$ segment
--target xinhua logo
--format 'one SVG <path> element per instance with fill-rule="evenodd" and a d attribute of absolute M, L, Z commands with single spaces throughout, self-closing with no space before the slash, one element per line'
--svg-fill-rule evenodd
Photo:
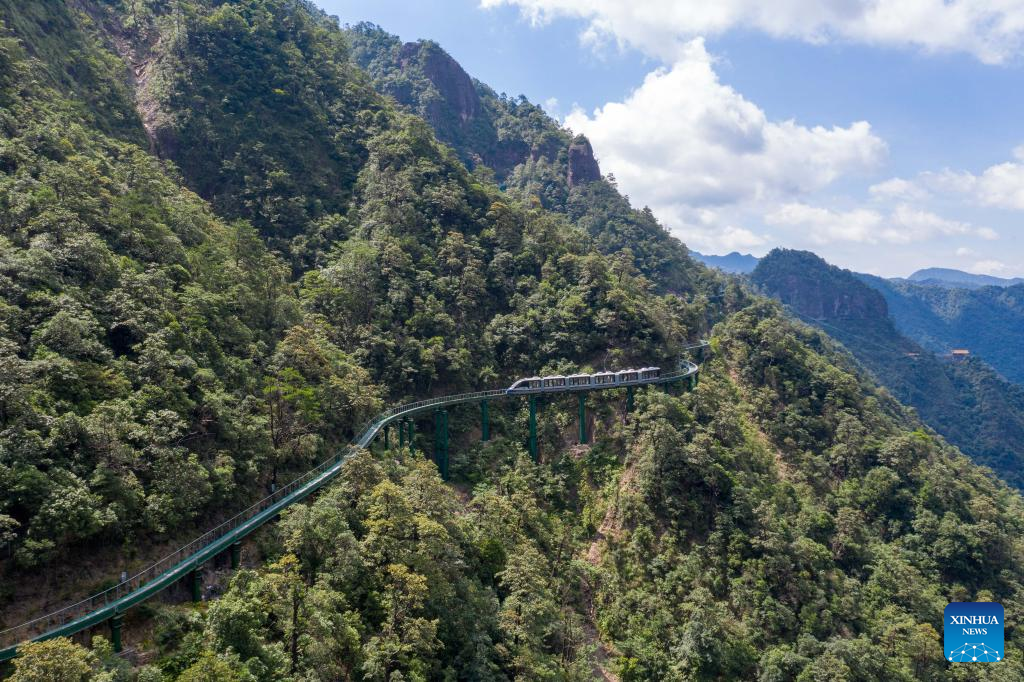
<path fill-rule="evenodd" d="M 997 662 L 1002 660 L 1004 655 L 1004 609 L 1000 604 L 992 602 L 953 602 L 946 607 L 944 613 L 944 647 L 946 660 L 953 662 Z"/>

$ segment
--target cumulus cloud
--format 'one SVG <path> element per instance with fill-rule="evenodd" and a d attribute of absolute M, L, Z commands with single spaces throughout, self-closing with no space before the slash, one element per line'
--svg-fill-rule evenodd
<path fill-rule="evenodd" d="M 686 38 L 721 33 L 731 29 L 756 30 L 775 37 L 822 43 L 840 41 L 884 46 L 913 47 L 928 52 L 954 51 L 969 53 L 985 63 L 1000 63 L 1020 54 L 1024 32 L 1024 4 L 1015 0 L 780 0 L 772 3 L 759 0 L 542 0 L 481 0 L 482 7 L 517 6 L 529 20 L 539 23 L 563 16 L 588 22 L 582 36 L 586 42 L 598 44 L 611 41 L 630 46 L 668 62 L 674 61 Z"/>
<path fill-rule="evenodd" d="M 787 203 L 770 213 L 765 217 L 767 224 L 804 230 L 811 241 L 818 244 L 826 244 L 839 241 L 874 244 L 884 243 L 902 245 L 925 241 L 938 236 L 969 235 L 987 239 L 998 239 L 997 233 L 986 227 L 975 227 L 968 223 L 946 219 L 931 212 L 907 205 L 900 205 L 890 212 L 884 213 L 871 209 L 856 209 L 848 211 L 840 211 L 798 203 Z"/>
<path fill-rule="evenodd" d="M 973 272 L 990 275 L 998 275 L 1004 273 L 1008 270 L 1007 264 L 997 260 L 991 259 L 976 262 L 973 267 Z"/>
<path fill-rule="evenodd" d="M 920 173 L 914 180 L 895 178 L 870 186 L 869 191 L 874 199 L 885 200 L 919 201 L 937 195 L 962 195 L 974 203 L 983 206 L 1013 210 L 1024 210 L 1024 144 L 1013 149 L 1012 153 L 1015 160 L 993 165 L 976 174 L 969 171 L 947 169 Z"/>
<path fill-rule="evenodd" d="M 869 193 L 873 198 L 881 200 L 890 200 L 919 201 L 929 198 L 929 192 L 912 181 L 897 177 L 869 186 Z"/>
<path fill-rule="evenodd" d="M 985 206 L 1014 210 L 1024 210 L 1024 163 L 1006 162 L 990 166 L 978 175 L 967 171 L 958 171 L 948 170 L 922 173 L 918 179 L 918 186 L 949 194 L 954 193 L 965 195 L 976 203 Z"/>
<path fill-rule="evenodd" d="M 829 185 L 842 175 L 875 167 L 887 154 L 886 145 L 863 120 L 844 127 L 807 127 L 792 121 L 770 121 L 757 105 L 719 81 L 702 39 L 691 40 L 673 66 L 653 71 L 624 101 L 608 103 L 589 114 L 576 108 L 564 121 L 572 130 L 587 134 L 599 156 L 602 168 L 615 174 L 620 187 L 638 203 L 648 205 L 683 237 L 690 237 L 684 227 L 701 224 L 693 219 L 695 210 L 791 200 Z M 734 241 L 744 236 L 752 246 L 755 234 L 733 228 Z"/>

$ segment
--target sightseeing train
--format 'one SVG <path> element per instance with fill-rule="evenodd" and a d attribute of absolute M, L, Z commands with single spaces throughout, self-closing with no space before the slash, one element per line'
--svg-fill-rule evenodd
<path fill-rule="evenodd" d="M 507 394 L 546 393 L 560 391 L 577 391 L 597 387 L 606 388 L 620 385 L 624 386 L 643 382 L 660 377 L 661 371 L 659 367 L 648 367 L 640 369 L 628 369 L 615 372 L 601 372 L 590 374 L 554 375 L 542 377 L 530 377 L 517 380 L 506 390 Z"/>

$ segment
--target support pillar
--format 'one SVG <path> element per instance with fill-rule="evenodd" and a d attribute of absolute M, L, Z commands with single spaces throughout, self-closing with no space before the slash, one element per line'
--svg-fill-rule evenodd
<path fill-rule="evenodd" d="M 198 566 L 187 574 L 186 579 L 190 589 L 192 601 L 197 604 L 202 601 L 202 588 L 201 573 Z"/>
<path fill-rule="evenodd" d="M 481 439 L 484 443 L 490 440 L 489 419 L 489 404 L 487 400 L 483 400 L 480 404 L 481 410 Z"/>
<path fill-rule="evenodd" d="M 389 425 L 385 424 L 382 428 L 383 432 L 383 439 L 384 449 L 387 450 L 390 448 L 389 439 Z"/>
<path fill-rule="evenodd" d="M 401 419 L 396 422 L 399 438 L 399 448 L 405 448 L 405 419 Z"/>
<path fill-rule="evenodd" d="M 697 388 L 698 382 L 698 373 L 694 372 L 696 373 L 690 375 L 690 389 L 693 390 Z"/>
<path fill-rule="evenodd" d="M 232 543 L 230 547 L 230 566 L 232 570 L 238 569 L 240 565 L 241 555 L 241 541 Z"/>
<path fill-rule="evenodd" d="M 633 386 L 627 386 L 626 411 L 628 413 L 632 413 L 634 410 L 634 393 Z"/>
<path fill-rule="evenodd" d="M 578 410 L 579 432 L 579 443 L 584 444 L 588 443 L 587 434 L 586 416 L 585 395 L 584 391 L 583 392 L 578 393 Z"/>
<path fill-rule="evenodd" d="M 537 409 L 537 402 L 536 395 L 530 395 L 528 399 L 529 405 L 529 450 L 531 458 L 536 464 L 538 460 L 537 425 L 536 417 Z"/>
<path fill-rule="evenodd" d="M 114 653 L 121 653 L 123 649 L 122 633 L 123 619 L 123 614 L 117 612 L 109 621 L 111 632 L 111 641 Z"/>
<path fill-rule="evenodd" d="M 435 460 L 442 478 L 445 482 L 449 479 L 448 462 L 448 410 L 440 409 L 435 411 Z"/>
<path fill-rule="evenodd" d="M 408 431 L 407 437 L 410 453 L 415 453 L 414 441 L 414 420 L 410 418 L 407 425 Z"/>

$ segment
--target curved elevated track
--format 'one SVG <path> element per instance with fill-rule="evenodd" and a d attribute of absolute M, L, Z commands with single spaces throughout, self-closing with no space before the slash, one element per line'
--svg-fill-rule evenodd
<path fill-rule="evenodd" d="M 129 609 L 191 575 L 194 579 L 201 566 L 226 550 L 236 551 L 238 542 L 265 524 L 273 520 L 287 507 L 303 500 L 326 485 L 339 475 L 346 461 L 357 451 L 368 447 L 380 433 L 390 425 L 428 412 L 462 404 L 510 398 L 535 397 L 508 393 L 506 388 L 437 397 L 394 407 L 382 412 L 365 425 L 347 448 L 191 542 L 112 587 L 66 607 L 0 632 L 0 663 L 16 656 L 18 644 L 72 635 L 109 620 L 119 628 L 121 616 Z M 700 368 L 694 362 L 683 360 L 677 371 L 627 384 L 593 385 L 552 389 L 538 394 L 584 392 L 669 383 L 687 379 L 695 383 Z M 701 341 L 685 350 L 705 349 L 709 342 Z M 120 629 L 114 635 L 115 649 L 120 647 Z"/>

